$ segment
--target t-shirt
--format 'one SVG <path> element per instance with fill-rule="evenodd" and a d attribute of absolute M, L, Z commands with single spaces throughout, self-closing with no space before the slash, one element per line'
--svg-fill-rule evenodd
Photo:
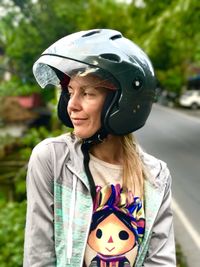
<path fill-rule="evenodd" d="M 96 195 L 93 206 L 93 214 L 85 252 L 84 265 L 88 267 L 97 267 L 95 266 L 104 267 L 123 267 L 133 266 L 137 255 L 139 245 L 143 237 L 145 223 L 143 203 L 138 196 L 133 196 L 132 192 L 127 192 L 123 189 L 122 184 L 123 167 L 120 165 L 111 164 L 103 161 L 91 155 L 90 157 L 89 167 L 95 183 L 96 189 Z"/>

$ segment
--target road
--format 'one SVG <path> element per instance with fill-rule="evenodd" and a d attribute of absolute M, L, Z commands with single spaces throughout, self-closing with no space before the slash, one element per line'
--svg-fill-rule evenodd
<path fill-rule="evenodd" d="M 183 251 L 187 258 L 188 265 L 192 267 L 200 267 L 200 116 L 199 118 L 187 115 L 179 111 L 170 109 L 159 105 L 155 105 L 145 126 L 134 134 L 144 149 L 149 153 L 167 162 L 173 178 L 172 193 L 173 191 L 173 202 L 175 231 L 176 239 L 181 245 Z"/>

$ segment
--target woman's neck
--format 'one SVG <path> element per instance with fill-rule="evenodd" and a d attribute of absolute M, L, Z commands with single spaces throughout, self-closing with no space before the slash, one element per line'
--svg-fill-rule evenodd
<path fill-rule="evenodd" d="M 123 161 L 123 151 L 122 146 L 121 137 L 117 136 L 109 135 L 108 136 L 102 143 L 95 145 L 90 149 L 90 153 L 101 160 L 102 160 L 109 163 L 114 164 L 122 165 Z"/>

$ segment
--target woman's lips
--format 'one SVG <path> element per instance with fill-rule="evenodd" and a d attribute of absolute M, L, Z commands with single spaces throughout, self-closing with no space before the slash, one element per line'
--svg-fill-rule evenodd
<path fill-rule="evenodd" d="M 71 118 L 73 125 L 77 126 L 80 125 L 81 125 L 88 119 L 84 118 Z"/>

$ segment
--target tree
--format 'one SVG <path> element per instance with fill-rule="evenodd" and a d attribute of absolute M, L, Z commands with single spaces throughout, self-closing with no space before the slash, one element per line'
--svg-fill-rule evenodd
<path fill-rule="evenodd" d="M 141 38 L 140 42 L 153 61 L 159 79 L 163 85 L 165 87 L 169 90 L 180 92 L 182 86 L 186 81 L 188 74 L 188 66 L 192 63 L 196 65 L 200 65 L 200 55 L 199 50 L 200 34 L 198 28 L 200 22 L 200 18 L 199 14 L 200 10 L 200 2 L 197 0 L 156 1 L 156 4 L 152 4 L 152 0 L 145 0 L 145 6 L 141 9 L 140 13 L 142 17 L 140 20 L 148 22 L 146 27 L 140 29 Z"/>
<path fill-rule="evenodd" d="M 33 82 L 32 67 L 34 61 L 42 51 L 57 39 L 76 30 L 76 18 L 80 10 L 83 5 L 83 1 L 77 1 L 76 7 L 71 1 L 52 1 L 48 0 L 35 2 L 28 0 L 22 1 L 10 0 L 10 8 L 6 16 L 2 18 L 0 26 L 1 44 L 3 47 L 6 57 L 9 58 L 8 69 L 22 79 L 29 82 Z M 71 12 L 66 12 L 66 6 L 70 7 Z"/>
<path fill-rule="evenodd" d="M 32 73 L 32 67 L 33 63 L 45 48 L 58 39 L 70 33 L 91 28 L 112 28 L 121 31 L 124 35 L 138 43 L 147 53 L 153 62 L 159 78 L 164 86 L 169 74 L 174 72 L 178 75 L 182 75 L 174 85 L 171 85 L 169 89 L 179 90 L 187 75 L 188 66 L 191 62 L 196 65 L 200 65 L 200 50 L 199 45 L 200 37 L 199 28 L 199 18 L 200 2 L 197 0 L 169 0 L 163 1 L 143 0 L 143 5 L 138 5 L 139 1 L 133 0 L 131 4 L 127 4 L 115 0 L 104 0 L 100 1 L 90 0 L 86 1 L 82 0 L 71 1 L 67 0 L 59 0 L 55 1 L 47 0 L 14 0 L 6 1 L 0 0 L 0 4 L 6 8 L 7 14 L 1 19 L 0 26 L 0 46 L 6 58 L 2 66 L 20 78 L 24 82 L 35 83 Z"/>

